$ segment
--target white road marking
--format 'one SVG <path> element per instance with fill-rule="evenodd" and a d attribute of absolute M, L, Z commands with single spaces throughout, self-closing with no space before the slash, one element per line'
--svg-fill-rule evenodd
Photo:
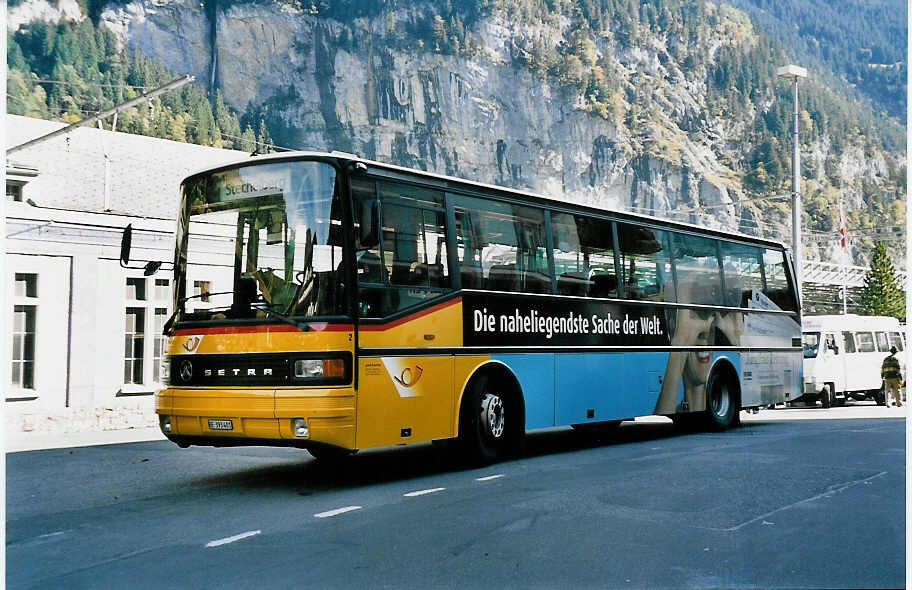
<path fill-rule="evenodd" d="M 334 516 L 352 511 L 358 510 L 362 508 L 361 506 L 348 506 L 315 514 L 314 515 L 315 518 L 325 518 Z"/>
<path fill-rule="evenodd" d="M 41 535 L 36 538 L 38 539 L 43 539 L 57 536 L 65 534 L 65 532 L 63 531 L 59 531 L 55 532 Z"/>
<path fill-rule="evenodd" d="M 413 497 L 420 496 L 446 490 L 447 489 L 443 487 L 435 488 L 409 492 L 404 494 L 405 497 Z"/>
<path fill-rule="evenodd" d="M 260 534 L 262 530 L 255 530 L 242 533 L 229 537 L 208 542 L 204 547 L 215 547 L 235 542 L 242 539 Z"/>
<path fill-rule="evenodd" d="M 476 478 L 476 481 L 481 482 L 489 481 L 500 478 L 504 477 L 504 474 L 495 474 L 497 475 L 493 475 L 484 477 Z"/>

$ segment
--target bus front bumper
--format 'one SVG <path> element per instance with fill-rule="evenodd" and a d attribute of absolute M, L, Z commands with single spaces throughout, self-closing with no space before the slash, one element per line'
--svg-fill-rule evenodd
<path fill-rule="evenodd" d="M 184 389 L 168 388 L 155 395 L 155 407 L 163 434 L 170 440 L 183 447 L 191 445 L 218 446 L 289 446 L 305 448 L 327 445 L 349 449 L 354 449 L 355 397 L 352 388 L 266 389 L 226 390 L 222 389 Z"/>

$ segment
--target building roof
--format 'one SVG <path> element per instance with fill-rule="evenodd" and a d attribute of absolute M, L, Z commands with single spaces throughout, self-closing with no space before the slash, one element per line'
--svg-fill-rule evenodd
<path fill-rule="evenodd" d="M 248 156 L 245 152 L 208 147 L 88 127 L 80 127 L 65 135 L 61 135 L 14 153 L 8 158 L 7 169 L 37 170 L 37 176 L 28 178 L 27 195 L 41 206 L 92 212 L 109 212 L 150 217 L 175 219 L 179 202 L 179 184 L 189 173 L 207 167 L 235 161 Z M 67 126 L 62 123 L 6 114 L 6 149 Z"/>

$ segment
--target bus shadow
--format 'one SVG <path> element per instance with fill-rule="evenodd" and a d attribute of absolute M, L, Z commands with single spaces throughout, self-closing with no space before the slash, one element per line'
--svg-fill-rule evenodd
<path fill-rule="evenodd" d="M 329 492 L 425 477 L 439 474 L 473 470 L 479 467 L 466 464 L 464 459 L 452 445 L 439 445 L 428 443 L 417 443 L 411 445 L 373 449 L 335 460 L 316 460 L 303 450 L 300 460 L 259 468 L 238 470 L 200 478 L 191 484 L 195 487 L 217 487 L 225 489 L 282 489 L 306 496 Z M 522 456 L 507 462 L 532 459 L 567 453 L 662 439 L 693 432 L 678 429 L 671 423 L 648 424 L 631 423 L 624 424 L 611 436 L 601 438 L 589 432 L 563 428 L 529 433 L 526 438 L 526 449 Z"/>

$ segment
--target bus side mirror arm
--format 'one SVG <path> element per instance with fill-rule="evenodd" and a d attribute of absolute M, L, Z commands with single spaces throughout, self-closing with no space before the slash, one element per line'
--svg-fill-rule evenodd
<path fill-rule="evenodd" d="M 130 255 L 132 240 L 132 224 L 128 224 L 123 232 L 120 250 L 120 267 L 127 269 L 143 269 L 143 275 L 147 277 L 156 273 L 163 264 L 159 261 L 148 261 L 143 267 L 137 267 L 129 266 Z"/>

